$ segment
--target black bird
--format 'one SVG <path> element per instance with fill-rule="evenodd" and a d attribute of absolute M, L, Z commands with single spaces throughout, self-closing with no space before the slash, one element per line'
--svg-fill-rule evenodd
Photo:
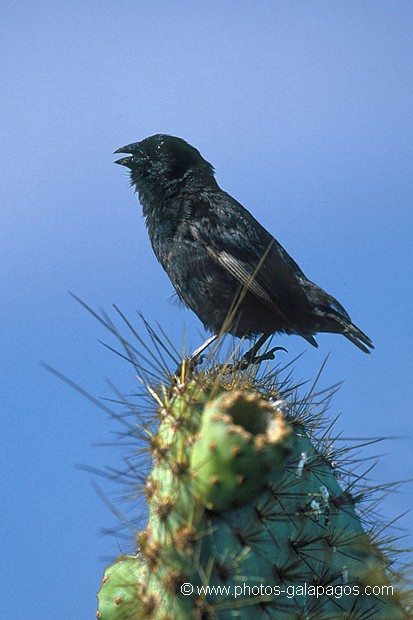
<path fill-rule="evenodd" d="M 115 162 L 130 169 L 130 182 L 138 194 L 153 250 L 157 258 L 167 273 L 180 299 L 195 312 L 206 328 L 216 334 L 222 330 L 238 337 L 261 337 L 248 354 L 252 363 L 273 357 L 272 351 L 265 356 L 255 357 L 257 350 L 272 333 L 279 332 L 300 335 L 314 346 L 318 346 L 314 336 L 318 332 L 330 332 L 342 334 L 367 354 L 373 346 L 371 340 L 351 322 L 350 316 L 337 300 L 307 278 L 297 264 L 271 234 L 239 203 L 219 187 L 215 179 L 213 166 L 202 157 L 199 151 L 180 138 L 162 134 L 158 134 L 120 148 L 114 152 L 130 154 Z M 203 345 L 194 355 L 204 349 Z M 206 344 L 214 340 L 214 335 Z"/>

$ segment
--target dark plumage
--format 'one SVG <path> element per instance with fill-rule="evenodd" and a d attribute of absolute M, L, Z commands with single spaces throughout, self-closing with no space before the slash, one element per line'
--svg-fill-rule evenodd
<path fill-rule="evenodd" d="M 296 263 L 267 230 L 237 201 L 219 187 L 214 177 L 214 169 L 197 150 L 180 138 L 159 134 L 120 148 L 114 152 L 130 154 L 116 162 L 129 168 L 131 184 L 138 193 L 153 249 L 159 261 L 167 273 L 181 300 L 195 312 L 206 328 L 217 334 L 224 325 L 224 330 L 238 337 L 262 334 L 266 336 L 278 332 L 300 335 L 317 347 L 314 335 L 318 332 L 341 333 L 367 354 L 373 346 L 371 340 L 353 324 L 347 312 L 337 300 L 307 278 Z M 231 323 L 224 323 L 237 301 Z"/>

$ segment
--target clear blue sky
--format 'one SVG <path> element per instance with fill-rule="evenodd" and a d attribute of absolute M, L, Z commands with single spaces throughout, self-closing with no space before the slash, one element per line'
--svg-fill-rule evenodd
<path fill-rule="evenodd" d="M 74 464 L 121 467 L 122 449 L 92 445 L 113 440 L 119 425 L 40 367 L 40 359 L 55 367 L 97 396 L 111 396 L 105 376 L 127 393 L 137 389 L 132 369 L 98 343 L 98 338 L 114 344 L 104 330 L 67 295 L 72 290 L 97 310 L 116 304 L 133 320 L 139 309 L 152 324 L 158 320 L 179 347 L 185 322 L 190 343 L 194 348 L 204 337 L 196 317 L 169 301 L 173 288 L 152 254 L 139 207 L 128 185 L 126 172 L 113 164 L 113 149 L 161 131 L 186 138 L 216 167 L 218 182 L 254 213 L 290 252 L 308 276 L 336 296 L 377 346 L 371 357 L 363 354 L 342 337 L 321 334 L 317 351 L 295 336 L 279 338 L 291 356 L 305 350 L 296 368 L 296 380 L 313 378 L 327 353 L 331 353 L 321 385 L 346 381 L 333 401 L 331 415 L 342 414 L 336 428 L 346 437 L 401 436 L 365 454 L 384 453 L 372 476 L 382 483 L 412 476 L 412 320 L 413 80 L 413 3 L 409 1 L 353 0 L 142 1 L 2 2 L 0 10 L 1 117 L 0 249 L 1 393 L 2 436 L 1 583 L 0 618 L 92 619 L 103 566 L 116 556 L 123 539 L 100 534 L 117 522 L 92 488 L 93 475 L 74 469 Z M 411 486 L 386 501 L 382 509 L 389 519 L 412 507 Z M 113 501 L 120 500 L 120 488 L 98 480 Z"/>

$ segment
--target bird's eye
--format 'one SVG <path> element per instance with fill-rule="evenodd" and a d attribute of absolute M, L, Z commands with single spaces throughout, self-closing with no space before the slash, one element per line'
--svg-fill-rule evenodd
<path fill-rule="evenodd" d="M 160 142 L 156 145 L 156 150 L 159 154 L 160 153 L 163 151 L 164 143 L 163 141 L 162 141 Z"/>

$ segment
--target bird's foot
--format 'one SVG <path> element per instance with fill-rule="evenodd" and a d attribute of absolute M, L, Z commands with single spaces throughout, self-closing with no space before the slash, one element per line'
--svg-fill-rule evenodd
<path fill-rule="evenodd" d="M 285 352 L 289 352 L 283 347 L 279 346 L 268 350 L 260 355 L 256 355 L 257 351 L 254 347 L 244 355 L 241 359 L 239 366 L 238 366 L 240 370 L 245 370 L 251 365 L 259 365 L 261 362 L 275 359 L 275 352 L 281 350 Z"/>
<path fill-rule="evenodd" d="M 209 338 L 188 357 L 183 360 L 179 365 L 173 374 L 174 378 L 181 381 L 183 377 L 192 374 L 196 367 L 200 365 L 204 362 L 206 356 L 202 353 L 217 339 L 218 335 L 214 335 Z"/>
<path fill-rule="evenodd" d="M 176 380 L 181 381 L 183 376 L 187 376 L 192 374 L 195 369 L 205 361 L 205 355 L 199 354 L 195 356 L 192 355 L 184 359 L 179 365 L 173 374 L 173 376 Z"/>
<path fill-rule="evenodd" d="M 226 365 L 226 369 L 230 370 L 235 368 L 242 371 L 247 369 L 250 365 L 259 365 L 261 362 L 274 359 L 276 352 L 281 350 L 285 352 L 289 352 L 285 348 L 280 346 L 272 348 L 259 355 L 257 354 L 260 349 L 268 338 L 268 335 L 263 335 L 250 350 L 246 352 L 238 363 Z M 217 339 L 217 335 L 214 335 L 206 341 L 188 357 L 183 360 L 172 375 L 175 384 L 183 381 L 185 377 L 191 376 L 195 369 L 205 361 L 204 351 Z"/>

